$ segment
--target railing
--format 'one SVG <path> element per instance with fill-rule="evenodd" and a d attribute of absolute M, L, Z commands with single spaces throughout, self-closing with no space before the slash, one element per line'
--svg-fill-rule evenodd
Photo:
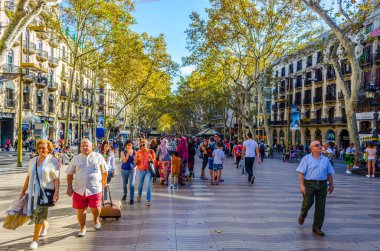
<path fill-rule="evenodd" d="M 29 52 L 33 51 L 34 53 L 37 49 L 37 47 L 35 43 L 31 42 L 29 42 L 29 45 L 27 44 L 25 40 L 24 40 L 23 44 L 23 48 L 27 50 L 29 49 Z"/>
<path fill-rule="evenodd" d="M 313 102 L 316 103 L 321 103 L 322 101 L 322 97 L 321 96 L 317 96 L 313 98 Z"/>
<path fill-rule="evenodd" d="M 38 56 L 45 59 L 48 59 L 48 52 L 43 50 L 39 50 L 38 52 Z"/>
<path fill-rule="evenodd" d="M 336 100 L 336 96 L 335 95 L 327 94 L 326 97 L 326 101 L 335 101 Z"/>
<path fill-rule="evenodd" d="M 7 99 L 6 106 L 9 108 L 14 108 L 15 106 L 15 100 L 13 99 Z"/>
<path fill-rule="evenodd" d="M 19 73 L 19 67 L 15 65 L 11 64 L 6 64 L 5 67 L 5 73 Z"/>
<path fill-rule="evenodd" d="M 51 56 L 49 60 L 50 63 L 56 65 L 58 65 L 59 61 L 58 58 L 54 57 Z"/>
<path fill-rule="evenodd" d="M 49 81 L 48 88 L 53 89 L 57 89 L 58 87 L 58 83 L 57 82 Z"/>
<path fill-rule="evenodd" d="M 304 98 L 303 103 L 304 105 L 308 105 L 311 104 L 311 98 Z"/>

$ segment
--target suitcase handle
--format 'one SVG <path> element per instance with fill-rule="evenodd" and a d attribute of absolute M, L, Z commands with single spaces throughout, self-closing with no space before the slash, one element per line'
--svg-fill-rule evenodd
<path fill-rule="evenodd" d="M 111 207 L 113 207 L 112 197 L 111 196 L 111 191 L 108 183 L 106 186 L 108 189 L 109 198 L 110 198 Z M 104 191 L 102 187 L 102 204 L 104 208 L 105 203 L 104 202 L 104 196 L 103 198 Z"/>

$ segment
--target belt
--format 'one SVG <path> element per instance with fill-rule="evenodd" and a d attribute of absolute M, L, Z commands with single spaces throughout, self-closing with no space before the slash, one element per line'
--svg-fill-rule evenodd
<path fill-rule="evenodd" d="M 327 182 L 327 180 L 304 180 L 307 182 L 321 183 Z"/>

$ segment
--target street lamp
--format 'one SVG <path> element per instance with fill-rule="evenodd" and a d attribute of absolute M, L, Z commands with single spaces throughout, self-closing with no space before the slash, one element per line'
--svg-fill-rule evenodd
<path fill-rule="evenodd" d="M 80 152 L 80 148 L 82 137 L 82 116 L 83 108 L 82 104 L 80 104 L 79 109 L 79 125 L 78 130 L 79 128 L 78 137 L 78 144 L 79 142 L 78 151 L 78 155 Z"/>
<path fill-rule="evenodd" d="M 378 94 L 380 91 L 379 87 L 374 87 L 376 86 L 372 83 L 370 83 L 368 87 L 365 90 L 365 96 L 373 101 L 375 100 L 376 94 Z M 376 110 L 373 115 L 374 117 L 374 128 L 372 134 L 374 135 L 372 136 L 375 141 L 378 141 L 378 134 L 377 130 L 378 124 L 379 112 Z M 370 106 L 373 107 L 380 106 L 380 102 L 371 102 Z"/>

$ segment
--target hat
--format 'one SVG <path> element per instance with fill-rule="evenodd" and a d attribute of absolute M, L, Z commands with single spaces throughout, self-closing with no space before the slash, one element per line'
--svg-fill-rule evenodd
<path fill-rule="evenodd" d="M 320 142 L 318 141 L 312 141 L 310 144 L 310 148 L 318 144 L 320 144 Z"/>

